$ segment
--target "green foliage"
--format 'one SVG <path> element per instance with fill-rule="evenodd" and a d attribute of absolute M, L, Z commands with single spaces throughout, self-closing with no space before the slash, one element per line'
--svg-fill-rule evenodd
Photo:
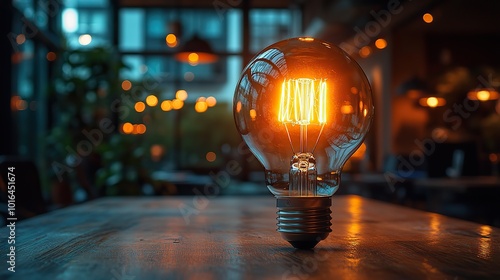
<path fill-rule="evenodd" d="M 217 155 L 221 155 L 221 147 L 226 144 L 232 147 L 236 147 L 242 141 L 235 127 L 231 109 L 225 104 L 220 104 L 210 109 L 203 113 L 196 113 L 194 109 L 184 111 L 181 120 L 182 143 L 181 146 L 184 153 L 184 158 L 191 159 L 199 159 L 196 161 L 189 161 L 199 167 L 214 167 L 214 165 L 224 163 L 221 156 L 218 156 L 216 161 L 212 163 L 207 162 L 205 158 L 206 153 L 211 151 L 216 153 Z M 187 107 L 194 108 L 194 104 L 190 105 Z"/>
<path fill-rule="evenodd" d="M 136 190 L 131 191 L 123 187 L 124 193 L 116 186 L 123 185 L 138 187 L 137 183 L 141 154 L 137 152 L 129 152 L 136 147 L 137 143 L 116 132 L 118 116 L 112 109 L 112 103 L 124 94 L 120 87 L 120 82 L 118 77 L 120 69 L 126 67 L 113 50 L 109 48 L 98 47 L 93 49 L 85 50 L 68 50 L 62 53 L 61 68 L 50 90 L 50 99 L 52 103 L 51 119 L 53 124 L 46 141 L 47 145 L 47 156 L 49 166 L 56 162 L 67 167 L 66 172 L 61 173 L 64 179 L 76 185 L 98 189 L 105 193 L 116 194 L 137 194 Z M 102 129 L 102 121 L 110 123 L 111 129 Z M 90 139 L 86 132 L 95 131 L 94 138 Z M 55 172 L 50 172 L 53 180 L 58 179 Z"/>

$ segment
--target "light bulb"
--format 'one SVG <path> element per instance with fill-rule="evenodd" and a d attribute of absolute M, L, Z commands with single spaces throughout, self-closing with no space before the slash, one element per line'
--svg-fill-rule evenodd
<path fill-rule="evenodd" d="M 329 43 L 313 38 L 294 38 L 275 43 L 258 53 L 245 68 L 235 90 L 233 110 L 236 125 L 239 132 L 251 151 L 265 168 L 266 183 L 268 188 L 277 198 L 278 230 L 284 239 L 297 248 L 312 248 L 320 241 L 326 238 L 331 230 L 331 197 L 339 187 L 341 171 L 344 164 L 362 143 L 371 123 L 374 111 L 369 82 L 358 64 L 339 48 Z"/>

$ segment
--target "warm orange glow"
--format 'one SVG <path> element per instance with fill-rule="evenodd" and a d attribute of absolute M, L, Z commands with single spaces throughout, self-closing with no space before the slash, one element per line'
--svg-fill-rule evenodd
<path fill-rule="evenodd" d="M 371 53 L 372 51 L 370 47 L 369 46 L 366 46 L 362 47 L 359 51 L 359 56 L 363 58 L 364 58 L 368 57 Z"/>
<path fill-rule="evenodd" d="M 489 158 L 490 162 L 494 163 L 498 163 L 499 162 L 499 158 L 497 154 L 493 153 L 491 153 L 490 155 L 489 153 Z"/>
<path fill-rule="evenodd" d="M 364 142 L 355 152 L 351 157 L 351 159 L 360 160 L 364 158 L 366 151 L 366 146 Z"/>
<path fill-rule="evenodd" d="M 16 110 L 21 111 L 26 110 L 28 106 L 26 100 L 23 99 L 19 96 L 12 96 L 11 101 L 11 110 Z"/>
<path fill-rule="evenodd" d="M 489 100 L 490 96 L 490 92 L 485 90 L 482 90 L 478 92 L 477 95 L 478 100 L 483 101 Z"/>
<path fill-rule="evenodd" d="M 138 134 L 137 129 L 137 125 L 135 124 L 132 125 L 132 130 L 131 134 L 135 135 Z"/>
<path fill-rule="evenodd" d="M 153 95 L 150 95 L 146 97 L 146 104 L 149 106 L 153 107 L 157 105 L 158 103 L 158 99 L 157 97 Z"/>
<path fill-rule="evenodd" d="M 161 109 L 164 111 L 169 111 L 173 109 L 172 102 L 169 100 L 164 100 L 161 104 Z"/>
<path fill-rule="evenodd" d="M 430 107 L 437 107 L 438 103 L 438 99 L 434 97 L 431 97 L 426 100 L 426 104 Z"/>
<path fill-rule="evenodd" d="M 49 61 L 54 61 L 57 57 L 56 53 L 54 52 L 48 52 L 46 56 L 46 59 Z"/>
<path fill-rule="evenodd" d="M 122 127 L 122 131 L 126 134 L 128 134 L 132 133 L 132 132 L 134 128 L 134 127 L 131 123 L 127 122 L 125 123 L 124 123 Z"/>
<path fill-rule="evenodd" d="M 387 41 L 384 39 L 380 38 L 375 41 L 375 46 L 379 49 L 383 49 L 387 47 Z"/>
<path fill-rule="evenodd" d="M 241 110 L 242 106 L 241 101 L 238 101 L 236 105 L 236 111 L 238 114 Z"/>
<path fill-rule="evenodd" d="M 176 110 L 180 109 L 184 106 L 184 102 L 181 100 L 177 99 L 173 99 L 172 102 L 172 108 Z"/>
<path fill-rule="evenodd" d="M 344 105 L 342 105 L 341 108 L 341 113 L 344 114 L 352 114 L 353 112 L 354 111 L 352 106 L 348 104 Z"/>
<path fill-rule="evenodd" d="M 479 229 L 479 233 L 480 237 L 479 242 L 479 248 L 478 257 L 480 258 L 489 260 L 491 257 L 491 237 L 492 229 L 490 226 L 486 225 L 481 225 Z"/>
<path fill-rule="evenodd" d="M 144 111 L 146 107 L 144 103 L 145 102 L 136 102 L 134 108 L 136 111 L 137 112 L 142 112 Z"/>
<path fill-rule="evenodd" d="M 176 93 L 176 98 L 182 101 L 185 101 L 187 99 L 188 95 L 187 91 L 185 90 L 178 90 Z"/>
<path fill-rule="evenodd" d="M 16 52 L 12 53 L 11 58 L 11 60 L 13 64 L 17 64 L 21 62 L 22 60 L 30 58 L 29 57 L 29 55 L 28 55 L 23 52 L 19 51 L 20 52 Z"/>
<path fill-rule="evenodd" d="M 211 96 L 207 98 L 206 99 L 206 103 L 208 106 L 209 107 L 213 107 L 215 106 L 217 102 L 215 97 Z"/>
<path fill-rule="evenodd" d="M 499 99 L 500 95 L 496 90 L 484 88 L 485 89 L 479 89 L 473 90 L 468 93 L 468 97 L 471 101 L 472 100 L 486 101 Z"/>
<path fill-rule="evenodd" d="M 201 50 L 205 47 L 201 47 L 203 48 L 195 52 L 191 50 L 192 51 L 183 51 L 176 54 L 175 53 L 175 57 L 178 61 L 186 63 L 192 63 L 194 62 L 198 64 L 207 64 L 216 62 L 218 59 L 218 55 L 209 51 L 205 51 Z"/>
<path fill-rule="evenodd" d="M 135 127 L 135 131 L 136 129 L 137 134 L 144 134 L 146 131 L 146 126 L 143 124 L 137 124 L 136 126 L 134 125 Z"/>
<path fill-rule="evenodd" d="M 354 94 L 358 94 L 359 90 L 355 87 L 351 87 L 351 93 Z"/>
<path fill-rule="evenodd" d="M 413 99 L 417 99 L 423 95 L 423 92 L 421 90 L 411 89 L 407 91 L 406 94 L 409 97 L 407 98 Z"/>
<path fill-rule="evenodd" d="M 121 85 L 123 90 L 127 91 L 131 89 L 132 85 L 132 83 L 128 80 L 124 80 Z"/>
<path fill-rule="evenodd" d="M 249 112 L 249 114 L 252 120 L 256 120 L 255 119 L 257 115 L 256 111 L 255 109 L 251 109 Z"/>
<path fill-rule="evenodd" d="M 362 208 L 362 201 L 360 197 L 356 196 L 350 196 L 348 199 L 347 209 L 350 216 L 349 218 L 349 222 L 347 225 L 347 234 L 348 250 L 347 254 L 349 264 L 354 267 L 358 266 L 361 259 L 360 254 L 357 248 L 360 244 L 361 240 L 359 235 L 362 229 L 361 217 L 363 213 Z"/>
<path fill-rule="evenodd" d="M 204 101 L 197 101 L 195 104 L 195 111 L 199 113 L 201 113 L 205 112 L 208 108 L 208 106 L 206 102 Z"/>
<path fill-rule="evenodd" d="M 213 152 L 208 152 L 206 155 L 206 160 L 210 162 L 214 162 L 216 159 L 216 154 Z"/>
<path fill-rule="evenodd" d="M 327 88 L 326 81 L 319 79 L 319 80 L 304 78 L 285 80 L 282 84 L 282 90 L 278 115 L 278 120 L 283 123 L 288 123 L 304 125 L 315 124 L 322 124 L 326 123 L 326 96 Z"/>
<path fill-rule="evenodd" d="M 432 23 L 433 21 L 433 16 L 429 13 L 425 13 L 422 18 L 424 19 L 422 20 L 426 23 Z"/>
<path fill-rule="evenodd" d="M 196 101 L 199 102 L 205 102 L 206 100 L 206 98 L 204 97 L 199 97 L 199 99 L 198 97 Z"/>
<path fill-rule="evenodd" d="M 199 55 L 196 53 L 190 53 L 188 56 L 188 61 L 190 65 L 194 66 L 198 64 L 199 60 Z"/>
<path fill-rule="evenodd" d="M 429 213 L 430 218 L 429 223 L 429 239 L 434 242 L 434 241 L 438 241 L 438 240 L 441 235 L 442 227 L 441 222 L 442 224 L 442 219 L 440 215 L 433 213 Z"/>
<path fill-rule="evenodd" d="M 20 111 L 26 110 L 27 108 L 27 102 L 25 100 L 21 99 L 16 103 L 16 109 Z"/>
<path fill-rule="evenodd" d="M 361 207 L 362 205 L 362 200 L 360 197 L 356 196 L 350 196 L 348 199 L 348 211 L 351 216 L 352 220 L 350 221 L 354 221 L 359 222 L 361 217 L 362 211 Z"/>
<path fill-rule="evenodd" d="M 422 98 L 418 101 L 421 106 L 434 108 L 439 107 L 446 105 L 446 101 L 444 98 L 436 97 L 430 97 L 426 98 Z"/>
<path fill-rule="evenodd" d="M 176 47 L 178 43 L 176 35 L 172 34 L 168 34 L 166 37 L 166 42 L 167 46 L 172 47 L 170 48 Z"/>
<path fill-rule="evenodd" d="M 16 36 L 16 43 L 20 45 L 24 43 L 26 40 L 26 38 L 24 34 L 20 34 Z"/>
<path fill-rule="evenodd" d="M 314 41 L 314 38 L 308 37 L 302 37 L 297 39 L 301 40 L 299 41 L 310 42 Z"/>
<path fill-rule="evenodd" d="M 153 161 L 158 161 L 160 160 L 162 155 L 164 154 L 164 150 L 163 146 L 158 144 L 155 144 L 151 146 L 150 151 L 151 157 Z"/>

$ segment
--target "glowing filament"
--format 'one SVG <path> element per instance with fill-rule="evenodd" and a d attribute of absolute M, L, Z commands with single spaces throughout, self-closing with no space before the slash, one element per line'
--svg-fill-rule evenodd
<path fill-rule="evenodd" d="M 326 123 L 326 92 L 327 90 L 326 81 L 322 79 L 317 80 L 305 78 L 300 78 L 298 79 L 293 79 L 285 80 L 282 85 L 282 91 L 278 116 L 278 120 L 283 123 L 289 123 L 302 125 L 317 124 L 321 125 Z"/>

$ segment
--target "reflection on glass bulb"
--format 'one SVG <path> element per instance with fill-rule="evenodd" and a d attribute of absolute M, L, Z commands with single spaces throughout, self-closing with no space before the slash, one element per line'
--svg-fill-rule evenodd
<path fill-rule="evenodd" d="M 330 233 L 330 213 L 331 197 L 339 187 L 341 170 L 346 161 L 362 143 L 371 123 L 374 111 L 370 86 L 366 77 L 358 64 L 339 48 L 329 43 L 311 38 L 295 38 L 278 42 L 266 48 L 256 55 L 245 68 L 235 91 L 234 102 L 234 115 L 237 128 L 246 143 L 265 169 L 267 187 L 278 198 L 278 229 L 284 238 L 297 248 L 312 248 Z"/>

